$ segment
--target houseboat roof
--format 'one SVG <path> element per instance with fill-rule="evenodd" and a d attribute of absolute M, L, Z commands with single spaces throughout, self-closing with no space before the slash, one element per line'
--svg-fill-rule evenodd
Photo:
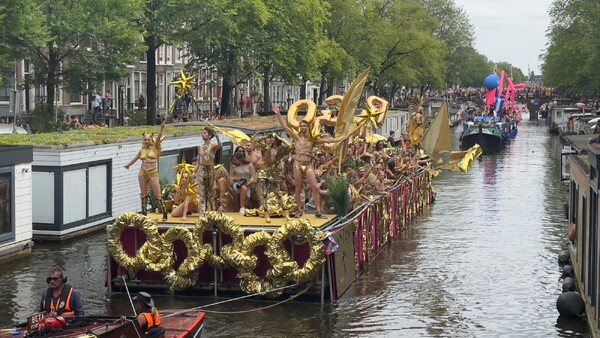
<path fill-rule="evenodd" d="M 71 130 L 60 133 L 14 134 L 8 134 L 0 136 L 0 146 L 5 146 L 24 145 L 43 148 L 45 147 L 56 148 L 71 148 L 134 141 L 139 141 L 143 133 L 158 132 L 159 126 L 138 126 L 134 127 L 115 127 L 111 128 L 103 127 L 98 127 L 94 129 L 87 129 Z M 211 121 L 216 125 L 222 127 L 229 127 L 239 129 L 250 136 L 256 133 L 266 133 L 281 130 L 277 119 L 270 117 L 252 117 L 241 119 L 232 119 Z M 169 124 L 165 126 L 165 133 L 168 136 L 179 136 L 197 134 L 207 123 L 200 121 L 187 123 Z"/>

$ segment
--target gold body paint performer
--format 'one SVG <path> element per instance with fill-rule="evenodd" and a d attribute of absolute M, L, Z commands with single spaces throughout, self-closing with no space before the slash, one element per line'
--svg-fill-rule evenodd
<path fill-rule="evenodd" d="M 203 216 L 206 211 L 216 211 L 219 207 L 219 196 L 216 196 L 213 189 L 214 185 L 214 160 L 216 153 L 221 147 L 221 142 L 219 138 L 211 128 L 207 127 L 202 131 L 202 137 L 204 144 L 198 146 L 198 152 L 196 166 L 197 173 L 196 173 L 198 188 L 198 203 L 200 216 Z M 211 144 L 211 140 L 214 136 L 216 138 L 217 144 Z"/>
<path fill-rule="evenodd" d="M 253 140 L 253 143 L 261 149 L 262 155 L 262 162 L 260 168 L 257 172 L 257 176 L 260 184 L 260 201 L 264 214 L 265 222 L 271 223 L 268 207 L 268 194 L 273 191 L 286 219 L 289 219 L 289 213 L 282 198 L 281 191 L 281 181 L 284 179 L 282 162 L 291 150 L 290 146 L 276 134 L 272 133 L 258 139 Z"/>
<path fill-rule="evenodd" d="M 299 211 L 299 216 L 303 214 L 304 210 L 304 201 L 301 200 L 301 192 L 303 188 L 303 177 L 305 177 L 311 189 L 312 197 L 315 204 L 315 217 L 320 218 L 325 218 L 321 212 L 321 207 L 319 189 L 313 165 L 313 156 L 312 152 L 315 144 L 333 143 L 339 141 L 338 139 L 324 138 L 316 139 L 312 140 L 309 131 L 309 126 L 308 122 L 304 120 L 300 121 L 299 133 L 297 134 L 289 128 L 286 122 L 280 113 L 280 109 L 278 105 L 273 105 L 272 109 L 275 113 L 282 127 L 289 137 L 294 140 L 294 153 L 295 151 L 294 164 L 295 198 Z"/>
<path fill-rule="evenodd" d="M 184 171 L 181 175 L 177 189 L 172 198 L 177 207 L 175 207 L 171 213 L 171 216 L 176 217 L 181 217 L 182 220 L 187 220 L 187 216 L 188 212 L 194 212 L 198 207 L 198 200 L 197 185 L 191 182 L 191 178 L 189 173 Z"/>
<path fill-rule="evenodd" d="M 142 147 L 131 162 L 124 166 L 128 170 L 139 158 L 142 162 L 138 177 L 140 191 L 142 214 L 147 216 L 148 188 L 149 186 L 163 214 L 163 221 L 167 221 L 167 214 L 165 205 L 161 194 L 157 163 L 162 150 L 161 145 L 165 125 L 164 121 L 161 125 L 159 134 L 155 139 L 153 134 L 143 134 L 144 138 Z"/>

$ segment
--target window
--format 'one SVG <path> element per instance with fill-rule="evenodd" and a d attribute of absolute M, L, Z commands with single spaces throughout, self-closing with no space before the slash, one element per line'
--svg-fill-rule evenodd
<path fill-rule="evenodd" d="M 81 101 L 82 96 L 81 93 L 69 93 L 70 97 L 70 103 L 81 103 L 82 99 Z"/>
<path fill-rule="evenodd" d="M 53 172 L 43 171 L 34 171 L 32 174 L 32 211 L 33 223 L 46 224 L 55 224 L 55 200 L 54 196 L 55 186 L 55 176 Z"/>
<path fill-rule="evenodd" d="M 166 64 L 172 64 L 172 58 L 173 50 L 172 46 L 168 45 L 170 46 L 166 46 Z"/>
<path fill-rule="evenodd" d="M 163 45 L 159 47 L 157 53 L 158 51 L 158 56 L 157 58 L 158 64 L 163 64 L 165 59 L 165 46 Z"/>
<path fill-rule="evenodd" d="M 14 201 L 13 196 L 14 194 L 13 189 L 14 181 L 13 183 L 12 171 L 8 172 L 3 170 L 3 172 L 0 172 L 0 240 L 4 239 L 4 235 L 11 234 L 13 230 L 14 225 L 13 224 Z"/>
<path fill-rule="evenodd" d="M 10 101 L 10 96 L 12 92 L 14 89 L 15 73 L 14 68 L 11 67 L 11 69 L 6 70 L 2 72 L 2 77 L 4 78 L 4 82 L 0 87 L 0 101 L 6 101 L 6 102 Z"/>
<path fill-rule="evenodd" d="M 140 58 L 140 63 L 147 63 L 147 52 L 144 52 Z"/>
<path fill-rule="evenodd" d="M 158 99 L 159 107 L 165 107 L 165 74 L 163 73 L 159 73 L 157 77 L 158 83 Z"/>
<path fill-rule="evenodd" d="M 179 48 L 176 48 L 175 53 L 175 63 L 177 63 L 181 64 L 183 60 L 182 59 L 183 53 L 183 49 Z"/>

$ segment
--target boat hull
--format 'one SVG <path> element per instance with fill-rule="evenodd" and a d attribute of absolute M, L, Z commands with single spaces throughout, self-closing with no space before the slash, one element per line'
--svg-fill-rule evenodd
<path fill-rule="evenodd" d="M 46 337 L 55 337 L 59 336 L 64 338 L 87 337 L 93 333 L 93 337 L 104 338 L 138 337 L 140 330 L 134 317 L 88 316 L 82 317 L 67 317 L 67 327 L 63 329 L 54 329 L 33 333 L 35 337 L 43 338 Z M 169 309 L 163 310 L 159 309 L 161 316 L 161 325 L 165 330 L 165 337 L 192 338 L 200 337 L 204 323 L 205 313 L 197 311 L 180 312 L 183 310 Z M 28 331 L 26 326 L 15 328 L 24 337 Z M 0 332 L 0 338 L 11 337 L 12 332 Z"/>
<path fill-rule="evenodd" d="M 461 137 L 461 148 L 465 150 L 470 148 L 477 144 L 481 146 L 483 153 L 488 153 L 500 150 L 504 147 L 505 143 L 504 139 L 499 129 L 495 128 L 481 126 L 466 127 Z"/>

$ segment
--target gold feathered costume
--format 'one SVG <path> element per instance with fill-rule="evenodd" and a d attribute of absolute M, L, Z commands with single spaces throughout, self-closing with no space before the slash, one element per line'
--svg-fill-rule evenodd
<path fill-rule="evenodd" d="M 417 147 L 424 133 L 424 128 L 425 118 L 423 114 L 423 97 L 421 97 L 412 99 L 409 106 L 408 110 L 411 116 L 407 128 L 411 143 L 415 147 Z"/>

